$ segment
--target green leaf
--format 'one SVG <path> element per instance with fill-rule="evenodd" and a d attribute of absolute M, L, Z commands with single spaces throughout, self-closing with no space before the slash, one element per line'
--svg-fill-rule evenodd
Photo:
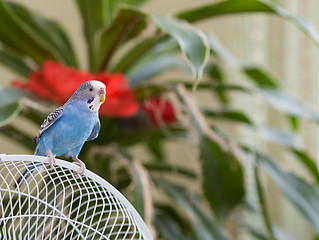
<path fill-rule="evenodd" d="M 318 168 L 315 162 L 303 149 L 302 143 L 301 142 L 299 138 L 291 133 L 272 128 L 266 127 L 261 127 L 261 126 L 256 128 L 259 136 L 266 140 L 285 147 L 291 151 L 304 166 L 314 178 L 318 183 L 319 179 L 319 173 Z"/>
<path fill-rule="evenodd" d="M 184 211 L 184 212 L 190 220 L 192 227 L 197 239 L 206 240 L 224 240 L 228 239 L 222 232 L 221 227 L 216 223 L 213 220 L 207 213 L 205 210 L 203 210 L 199 201 L 196 196 L 187 189 L 179 185 L 177 185 L 171 182 L 168 182 L 162 179 L 155 179 L 155 184 L 167 194 L 175 203 L 177 207 Z"/>
<path fill-rule="evenodd" d="M 200 80 L 202 76 L 205 67 L 208 60 L 209 52 L 210 48 L 206 36 L 201 32 L 188 23 L 169 16 L 161 16 L 153 14 L 150 14 L 150 16 L 160 29 L 164 31 L 178 41 L 180 47 L 182 52 L 186 58 L 191 68 L 193 76 L 196 80 Z"/>
<path fill-rule="evenodd" d="M 165 154 L 162 141 L 158 141 L 157 139 L 153 139 L 155 140 L 150 140 L 150 141 L 146 143 L 146 146 L 149 151 L 154 157 L 157 160 L 162 162 L 163 160 L 164 162 Z"/>
<path fill-rule="evenodd" d="M 259 136 L 266 140 L 292 149 L 299 150 L 303 149 L 303 146 L 301 140 L 296 136 L 291 133 L 277 129 L 268 127 L 260 126 L 259 125 L 256 129 Z"/>
<path fill-rule="evenodd" d="M 118 10 L 117 14 L 110 25 L 106 28 L 99 32 L 99 36 L 94 42 L 92 54 L 95 57 L 91 59 L 91 71 L 100 71 L 105 70 L 108 66 L 115 50 L 123 43 L 128 40 L 137 36 L 144 28 L 146 24 L 145 15 L 135 9 L 127 7 L 123 7 Z"/>
<path fill-rule="evenodd" d="M 120 57 L 120 59 L 113 65 L 115 66 L 111 66 L 111 72 L 120 72 L 125 73 L 129 72 L 132 67 L 136 65 L 136 63 L 160 41 L 160 39 L 163 39 L 163 36 L 158 35 L 150 38 L 143 39 L 139 41 L 134 45 Z"/>
<path fill-rule="evenodd" d="M 182 240 L 189 240 L 193 239 L 185 234 L 185 231 L 182 231 L 180 228 L 172 218 L 166 214 L 161 211 L 157 214 L 155 220 L 155 224 L 157 228 L 164 238 L 168 240 L 177 240 L 175 239 Z"/>
<path fill-rule="evenodd" d="M 179 18 L 184 19 L 190 22 L 193 22 L 213 17 L 221 16 L 229 14 L 255 13 L 257 12 L 274 14 L 292 23 L 296 26 L 313 40 L 315 44 L 319 45 L 319 35 L 314 24 L 300 17 L 296 17 L 291 15 L 286 11 L 278 6 L 264 1 L 258 0 L 242 0 L 238 1 L 222 1 L 215 3 L 206 5 L 186 11 L 181 12 L 174 15 Z"/>
<path fill-rule="evenodd" d="M 183 21 L 172 17 L 144 13 L 140 12 L 151 18 L 160 29 L 165 32 L 173 38 L 176 39 L 179 44 L 180 48 L 191 68 L 194 78 L 198 80 L 202 77 L 203 71 L 208 59 L 209 51 L 209 46 L 205 35 L 197 29 Z M 180 64 L 178 60 L 170 54 L 165 56 L 159 56 L 142 70 L 143 76 L 134 77 L 133 82 L 137 79 L 147 79 L 165 69 L 172 67 L 180 67 L 184 68 L 183 64 Z M 154 46 L 156 42 L 149 40 L 146 47 L 139 44 L 132 49 L 133 53 L 132 57 L 129 55 L 124 55 L 130 58 L 136 60 L 137 54 L 144 53 Z M 133 64 L 132 60 L 127 62 L 122 58 L 125 63 L 123 67 L 116 66 L 115 69 L 128 68 L 128 63 Z M 149 72 L 152 68 L 157 67 L 151 73 Z M 164 38 L 158 38 L 159 41 Z M 140 53 L 139 47 L 142 48 Z M 146 42 L 142 41 L 143 45 Z"/>
<path fill-rule="evenodd" d="M 275 225 L 274 227 L 273 225 L 275 235 L 276 237 L 276 239 L 281 240 L 298 240 L 294 237 L 296 236 L 293 236 L 287 232 Z"/>
<path fill-rule="evenodd" d="M 269 88 L 277 88 L 278 86 L 278 85 L 275 81 L 269 74 L 257 67 L 246 66 L 248 67 L 243 67 L 242 70 L 250 79 L 260 87 Z"/>
<path fill-rule="evenodd" d="M 20 107 L 19 103 L 13 103 L 0 108 L 0 127 L 1 127 L 7 124 L 18 115 L 20 108 Z"/>
<path fill-rule="evenodd" d="M 272 181 L 273 181 L 286 197 L 296 208 L 300 213 L 309 223 L 312 226 L 316 233 L 319 233 L 319 186 L 314 184 L 310 184 L 292 174 L 282 171 L 275 163 L 265 156 L 260 154 L 256 154 L 256 156 L 260 162 L 260 166 L 269 176 Z"/>
<path fill-rule="evenodd" d="M 37 42 L 50 52 L 54 57 L 54 58 L 63 63 L 76 67 L 78 66 L 77 59 L 71 43 L 68 37 L 62 27 L 56 22 L 45 19 L 16 3 L 9 3 L 12 9 L 19 20 L 20 24 L 30 37 L 31 36 Z"/>
<path fill-rule="evenodd" d="M 164 217 L 166 217 L 174 221 L 175 224 L 180 228 L 182 232 L 188 235 L 192 235 L 193 239 L 194 238 L 190 222 L 186 219 L 182 211 L 179 211 L 179 209 L 175 207 L 174 208 L 174 204 L 160 203 L 156 203 L 155 206 L 157 214 L 160 213 Z M 156 217 L 154 220 L 156 221 Z"/>
<path fill-rule="evenodd" d="M 6 87 L 4 88 L 0 88 L 0 108 L 6 107 L 8 105 L 18 102 L 23 95 L 24 97 L 27 93 L 21 90 L 14 88 L 10 88 Z"/>
<path fill-rule="evenodd" d="M 5 66 L 12 70 L 16 73 L 20 74 L 23 77 L 27 78 L 29 74 L 32 70 L 23 60 L 21 55 L 17 54 L 12 51 L 11 51 L 8 49 L 1 49 L 0 52 L 0 63 Z"/>
<path fill-rule="evenodd" d="M 129 72 L 127 76 L 130 82 L 130 86 L 134 87 L 139 85 L 151 79 L 155 76 L 167 70 L 172 69 L 181 69 L 185 71 L 187 71 L 187 67 L 182 60 L 175 55 L 173 54 L 166 54 L 153 59 L 145 64 L 139 69 L 132 74 L 130 73 Z"/>
<path fill-rule="evenodd" d="M 305 118 L 312 120 L 316 122 L 319 122 L 319 113 L 316 112 L 303 105 L 302 103 L 295 99 L 290 96 L 284 92 L 276 89 L 261 88 L 263 89 L 260 89 L 256 90 L 259 96 L 261 97 L 269 104 L 274 108 L 280 111 L 289 115 L 298 117 Z"/>
<path fill-rule="evenodd" d="M 26 94 L 22 91 L 14 88 L 1 88 L 0 91 L 0 127 L 1 127 L 7 124 L 14 118 L 18 115 L 20 108 L 19 101 L 21 97 L 25 95 Z"/>
<path fill-rule="evenodd" d="M 84 0 L 75 0 L 76 3 L 80 12 L 83 23 L 83 29 L 86 40 L 89 58 L 90 68 L 91 69 L 95 68 L 91 65 L 93 65 L 96 57 L 97 52 L 95 49 L 95 44 L 99 42 L 101 37 L 100 30 L 109 25 L 114 14 L 113 10 L 110 5 L 111 1 L 96 0 L 92 1 Z"/>
<path fill-rule="evenodd" d="M 29 27 L 18 17 L 16 13 L 10 5 L 8 1 L 0 1 L 0 22 L 1 22 L 6 24 L 0 24 L 0 39 L 1 43 L 8 47 L 13 49 L 21 53 L 29 56 L 35 60 L 40 65 L 44 60 L 49 59 L 56 59 L 52 52 L 44 46 L 45 43 L 37 41 L 33 35 L 29 31 Z"/>
<path fill-rule="evenodd" d="M 252 89 L 245 87 L 241 85 L 227 84 L 218 85 L 216 86 L 210 83 L 206 83 L 202 82 L 197 88 L 199 89 L 203 89 L 207 90 L 207 89 L 215 91 L 221 91 L 219 92 L 226 91 L 236 91 L 242 93 L 249 94 L 253 93 Z M 193 84 L 188 81 L 178 80 L 170 80 L 169 83 L 173 85 L 177 85 L 182 83 L 185 87 L 189 89 L 193 88 Z"/>
<path fill-rule="evenodd" d="M 202 165 L 203 177 L 203 191 L 211 207 L 218 218 L 224 220 L 237 204 L 242 201 L 245 193 L 244 186 L 244 182 L 243 169 L 235 155 L 222 149 L 220 146 L 208 138 L 204 136 L 200 140 L 200 157 L 203 161 Z"/>
<path fill-rule="evenodd" d="M 314 159 L 311 158 L 307 153 L 303 151 L 299 151 L 295 149 L 291 149 L 292 153 L 297 157 L 306 168 L 313 176 L 316 181 L 319 182 L 319 173 L 317 165 Z"/>
<path fill-rule="evenodd" d="M 205 72 L 207 72 L 209 77 L 210 83 L 215 86 L 217 86 L 225 84 L 225 80 L 223 75 L 221 67 L 218 64 L 214 63 L 207 66 Z M 215 88 L 219 101 L 220 99 L 221 103 L 226 104 L 230 102 L 230 100 L 227 95 L 225 91 L 219 91 L 216 89 Z"/>
<path fill-rule="evenodd" d="M 206 116 L 209 117 L 234 121 L 247 124 L 250 125 L 254 125 L 253 121 L 244 113 L 240 111 L 234 110 L 224 109 L 220 110 L 216 110 L 204 109 L 203 111 Z"/>
<path fill-rule="evenodd" d="M 271 223 L 270 220 L 268 212 L 267 207 L 265 200 L 265 196 L 264 192 L 260 179 L 259 172 L 257 166 L 258 166 L 258 162 L 256 162 L 256 164 L 254 167 L 254 179 L 256 184 L 257 194 L 261 211 L 261 215 L 263 219 L 265 226 L 266 229 L 268 233 L 269 238 L 272 240 L 276 240 L 274 233 L 274 231 Z"/>
<path fill-rule="evenodd" d="M 253 239 L 264 240 L 269 240 L 269 238 L 257 227 L 252 224 L 244 224 L 244 228 L 248 230 L 248 232 L 255 238 Z M 296 238 L 288 233 L 282 229 L 275 225 L 272 225 L 273 229 L 274 229 L 274 233 L 277 240 L 297 240 Z"/>
<path fill-rule="evenodd" d="M 288 120 L 293 131 L 298 132 L 300 129 L 300 119 L 294 116 L 288 116 Z"/>
<path fill-rule="evenodd" d="M 127 72 L 127 76 L 130 80 L 130 85 L 135 86 L 147 80 L 149 80 L 166 70 L 173 69 L 180 69 L 188 73 L 189 69 L 185 62 L 175 53 L 178 49 L 178 44 L 171 39 L 169 40 L 163 41 L 157 44 L 145 54 L 139 58 L 139 60 L 135 62 L 133 66 L 130 67 L 130 71 Z M 143 50 L 145 47 L 140 46 Z M 128 56 L 129 58 L 132 56 Z"/>
<path fill-rule="evenodd" d="M 194 22 L 202 20 L 213 17 L 229 14 L 235 14 L 260 12 L 269 13 L 274 13 L 273 8 L 268 4 L 260 1 L 250 0 L 242 0 L 240 1 L 221 1 L 211 4 L 209 4 L 181 12 L 176 14 L 176 18 L 177 17 L 184 19 L 190 22 Z"/>
<path fill-rule="evenodd" d="M 118 9 L 125 4 L 134 6 L 138 6 L 142 4 L 148 0 L 96 0 L 92 1 L 88 0 L 75 0 L 81 15 L 81 19 L 83 20 L 83 30 L 86 40 L 88 51 L 90 66 L 90 70 L 98 70 L 98 66 L 94 64 L 98 64 L 95 59 L 100 57 L 100 51 L 102 47 L 102 33 L 105 29 L 110 28 L 110 26 L 117 13 Z"/>
<path fill-rule="evenodd" d="M 257 227 L 253 225 L 255 224 L 242 223 L 241 225 L 255 238 L 253 239 L 262 240 L 269 240 L 265 233 L 260 229 Z"/>

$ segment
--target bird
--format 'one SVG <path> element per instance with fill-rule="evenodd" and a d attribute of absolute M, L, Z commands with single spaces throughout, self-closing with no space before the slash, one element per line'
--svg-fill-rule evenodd
<path fill-rule="evenodd" d="M 85 142 L 97 138 L 100 130 L 100 122 L 98 112 L 101 105 L 105 101 L 106 87 L 102 82 L 95 80 L 83 82 L 64 105 L 57 108 L 47 116 L 41 126 L 37 136 L 34 139 L 37 143 L 35 150 L 34 155 L 45 156 L 49 157 L 49 164 L 52 170 L 56 164 L 55 156 L 59 156 L 64 155 L 72 158 L 74 163 L 80 166 L 80 168 L 77 174 L 82 175 L 86 169 L 85 165 L 78 157 L 79 154 Z M 43 164 L 37 163 L 35 164 L 29 165 L 22 175 L 18 178 L 15 184 L 15 187 L 20 186 L 27 178 L 31 176 L 33 170 Z"/>

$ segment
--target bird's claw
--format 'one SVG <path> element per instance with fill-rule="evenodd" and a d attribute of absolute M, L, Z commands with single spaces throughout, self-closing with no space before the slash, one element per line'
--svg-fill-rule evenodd
<path fill-rule="evenodd" d="M 51 168 L 51 170 L 54 170 L 54 168 L 56 165 L 56 158 L 55 160 L 56 155 L 53 155 L 51 151 L 48 151 L 47 155 L 49 159 L 49 164 Z"/>
<path fill-rule="evenodd" d="M 85 170 L 86 170 L 86 166 L 85 165 L 81 160 L 76 157 L 72 157 L 73 161 L 73 163 L 79 166 L 81 168 L 77 171 L 74 171 L 74 173 L 77 177 L 82 176 Z"/>

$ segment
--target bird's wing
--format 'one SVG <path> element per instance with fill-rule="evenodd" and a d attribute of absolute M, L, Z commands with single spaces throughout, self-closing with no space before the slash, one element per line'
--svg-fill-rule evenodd
<path fill-rule="evenodd" d="M 43 133 L 51 126 L 53 125 L 53 123 L 57 121 L 63 115 L 64 109 L 65 108 L 64 105 L 62 106 L 57 108 L 47 116 L 47 117 L 44 121 L 41 126 L 37 137 L 35 137 L 35 140 L 38 141 L 38 140 Z"/>
<path fill-rule="evenodd" d="M 100 128 L 100 121 L 98 121 L 94 127 L 90 135 L 87 140 L 87 141 L 92 140 L 94 140 L 98 136 Z"/>

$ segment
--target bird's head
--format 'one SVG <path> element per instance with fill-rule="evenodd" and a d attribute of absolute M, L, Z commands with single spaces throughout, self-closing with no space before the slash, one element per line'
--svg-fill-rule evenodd
<path fill-rule="evenodd" d="M 83 83 L 80 86 L 70 99 L 71 101 L 76 100 L 86 101 L 87 106 L 89 110 L 94 112 L 98 111 L 102 103 L 105 101 L 106 87 L 102 82 L 96 80 L 92 80 Z"/>

